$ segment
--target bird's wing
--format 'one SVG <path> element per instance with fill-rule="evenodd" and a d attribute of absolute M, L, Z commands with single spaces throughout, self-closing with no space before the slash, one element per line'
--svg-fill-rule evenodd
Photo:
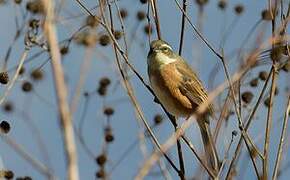
<path fill-rule="evenodd" d="M 202 84 L 197 75 L 191 68 L 184 60 L 181 60 L 181 62 L 175 64 L 177 70 L 182 76 L 182 85 L 180 86 L 180 90 L 182 93 L 184 95 L 197 105 L 200 105 L 208 100 L 208 96 Z M 213 113 L 213 107 L 211 103 L 208 108 L 208 111 L 210 114 Z"/>

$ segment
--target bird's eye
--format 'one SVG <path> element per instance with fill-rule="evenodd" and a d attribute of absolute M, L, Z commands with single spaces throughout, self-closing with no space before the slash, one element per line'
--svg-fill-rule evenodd
<path fill-rule="evenodd" d="M 167 47 L 162 47 L 161 50 L 164 51 L 168 51 L 170 49 Z"/>

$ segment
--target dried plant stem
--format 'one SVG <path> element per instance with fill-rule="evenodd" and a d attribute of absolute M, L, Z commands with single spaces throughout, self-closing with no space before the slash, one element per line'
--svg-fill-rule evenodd
<path fill-rule="evenodd" d="M 252 161 L 257 178 L 259 177 L 259 174 L 255 160 L 252 154 L 251 153 L 250 144 L 254 147 L 255 147 L 246 131 L 245 131 L 243 123 L 241 116 L 241 111 L 240 111 L 237 103 L 237 99 L 235 93 L 232 80 L 231 80 L 224 58 L 221 59 L 223 65 L 227 80 L 229 84 L 230 88 L 231 96 L 234 103 L 235 111 L 235 112 L 237 116 L 239 128 L 242 134 L 242 136 L 246 145 L 247 148 Z"/>
<path fill-rule="evenodd" d="M 251 113 L 250 114 L 249 118 L 246 124 L 245 130 L 247 131 L 250 126 L 251 123 L 258 108 L 261 103 L 263 97 L 269 82 L 270 78 L 271 77 L 273 72 L 273 68 L 272 68 L 267 78 L 261 91 L 257 101 Z M 242 144 L 242 137 L 243 139 L 242 135 L 240 138 L 234 154 L 234 156 L 231 161 L 230 166 L 227 173 L 226 179 L 229 179 L 230 177 L 231 172 L 233 168 L 241 150 Z"/>
<path fill-rule="evenodd" d="M 185 13 L 182 13 L 181 28 L 180 36 L 179 51 L 179 55 L 183 54 L 182 53 L 183 45 L 184 36 L 185 26 L 185 14 L 187 10 L 187 0 L 183 0 L 183 8 L 182 8 Z"/>
<path fill-rule="evenodd" d="M 201 164 L 204 169 L 205 167 L 205 169 L 212 178 L 215 176 L 213 171 L 208 167 L 206 162 L 199 156 L 195 149 L 193 145 L 188 138 L 184 135 L 181 136 L 181 137 L 183 140 L 188 146 L 193 153 Z"/>
<path fill-rule="evenodd" d="M 157 0 L 150 0 L 151 4 L 151 6 L 154 18 L 155 24 L 156 26 L 158 39 L 161 39 L 161 32 L 159 19 L 157 7 Z"/>
<path fill-rule="evenodd" d="M 201 33 L 193 24 L 187 14 L 182 8 L 180 4 L 179 4 L 177 0 L 174 0 L 176 4 L 183 14 L 189 23 L 191 27 L 192 27 L 194 31 L 198 36 L 206 45 L 219 59 L 222 59 L 223 58 L 222 55 L 219 54 L 207 40 Z"/>
<path fill-rule="evenodd" d="M 30 164 L 39 172 L 44 175 L 47 176 L 48 179 L 57 179 L 52 173 L 47 166 L 46 166 L 32 156 L 31 157 L 31 153 L 26 151 L 22 146 L 17 143 L 11 138 L 9 136 L 3 135 L 0 132 L 0 137 L 10 146 L 24 159 Z"/>
<path fill-rule="evenodd" d="M 273 114 L 273 103 L 275 92 L 277 76 L 277 67 L 274 63 L 273 65 L 273 69 L 272 80 L 270 96 L 270 103 L 268 109 L 266 125 L 265 138 L 264 147 L 264 151 L 263 168 L 263 176 L 266 180 L 268 176 L 268 168 L 269 154 L 269 150 L 270 132 L 272 124 Z"/>
<path fill-rule="evenodd" d="M 181 145 L 180 138 L 178 138 L 177 141 L 177 148 L 179 161 L 180 169 L 180 178 L 181 180 L 185 180 L 185 169 L 183 157 L 182 147 Z M 178 125 L 176 123 L 174 124 L 175 132 L 178 130 Z"/>
<path fill-rule="evenodd" d="M 281 162 L 283 148 L 285 135 L 287 130 L 287 126 L 289 117 L 290 109 L 290 96 L 288 96 L 288 100 L 284 116 L 284 118 L 280 140 L 277 154 L 276 161 L 273 174 L 272 177 L 273 180 L 276 180 L 277 178 L 280 165 L 280 160 Z"/>
<path fill-rule="evenodd" d="M 3 95 L 2 97 L 1 95 L 0 101 L 0 105 L 4 102 L 6 98 L 9 94 L 18 77 L 20 71 L 28 54 L 30 48 L 26 47 L 20 59 L 20 61 L 18 65 L 15 73 L 11 81 L 9 81 L 9 83 Z"/>
<path fill-rule="evenodd" d="M 234 139 L 234 135 L 232 134 L 231 140 L 225 153 L 225 156 L 221 164 L 221 166 L 218 173 L 217 177 L 219 178 L 220 177 L 224 167 L 228 159 L 230 149 L 232 145 Z"/>
<path fill-rule="evenodd" d="M 61 62 L 61 57 L 58 43 L 57 39 L 55 26 L 53 21 L 54 19 L 54 0 L 42 0 L 46 13 L 46 20 L 44 26 L 45 35 L 46 35 L 50 49 L 50 53 L 52 61 L 52 68 L 57 96 L 58 105 L 61 124 L 61 128 L 63 128 L 63 137 L 65 149 L 65 155 L 67 159 L 67 179 L 72 180 L 78 180 L 79 178 L 78 168 L 77 161 L 77 153 L 74 135 L 72 120 L 67 101 L 67 89 L 65 84 L 64 75 Z"/>
<path fill-rule="evenodd" d="M 182 136 L 187 128 L 195 121 L 192 120 L 196 118 L 196 115 L 193 115 L 192 118 L 189 119 L 183 123 L 177 131 L 170 136 L 167 140 L 161 147 L 162 152 L 164 152 L 168 151 L 170 147 L 174 145 L 178 138 Z M 140 170 L 138 174 L 135 178 L 137 180 L 141 180 L 149 171 L 153 164 L 155 164 L 160 157 L 160 155 L 161 155 L 159 151 L 154 151 L 154 152 L 151 156 L 144 164 Z M 207 167 L 210 177 L 214 179 L 215 177 L 214 173 L 206 166 L 203 167 Z M 197 112 L 202 112 L 202 110 L 204 107 L 203 108 L 199 108 L 199 111 Z M 198 158 L 200 157 L 196 154 L 196 158 L 197 156 Z M 200 158 L 199 160 L 202 162 L 203 162 Z M 195 151 L 193 152 L 197 153 Z"/>

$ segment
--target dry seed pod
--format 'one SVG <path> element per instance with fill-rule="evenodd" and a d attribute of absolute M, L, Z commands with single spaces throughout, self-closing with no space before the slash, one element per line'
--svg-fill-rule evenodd
<path fill-rule="evenodd" d="M 29 1 L 26 5 L 26 9 L 30 12 L 34 14 L 44 13 L 42 12 L 44 12 L 44 8 L 43 4 L 41 0 L 32 0 L 34 1 Z"/>
<path fill-rule="evenodd" d="M 99 44 L 102 46 L 106 46 L 110 44 L 111 40 L 110 36 L 109 36 L 105 34 L 103 35 L 101 35 L 99 39 Z"/>
<path fill-rule="evenodd" d="M 6 112 L 12 112 L 14 108 L 13 104 L 11 103 L 13 102 L 8 101 L 4 103 L 2 109 Z"/>
<path fill-rule="evenodd" d="M 259 78 L 263 81 L 265 81 L 267 79 L 268 75 L 269 74 L 265 71 L 261 71 L 259 74 Z"/>
<path fill-rule="evenodd" d="M 266 107 L 270 107 L 270 97 L 269 97 L 265 99 L 264 104 Z"/>
<path fill-rule="evenodd" d="M 250 81 L 250 86 L 253 87 L 257 87 L 258 85 L 259 79 L 257 78 L 255 78 Z"/>
<path fill-rule="evenodd" d="M 10 170 L 0 170 L 0 178 L 4 178 L 8 180 L 13 179 L 14 175 L 14 173 Z"/>
<path fill-rule="evenodd" d="M 128 15 L 128 11 L 125 9 L 121 9 L 120 11 L 120 15 L 122 19 L 125 19 Z"/>
<path fill-rule="evenodd" d="M 145 4 L 149 1 L 147 0 L 138 0 L 141 2 L 139 3 Z"/>
<path fill-rule="evenodd" d="M 6 121 L 2 121 L 0 124 L 0 131 L 6 134 L 10 131 L 11 128 L 9 123 Z"/>
<path fill-rule="evenodd" d="M 113 31 L 115 32 L 113 33 L 116 40 L 122 39 L 121 38 L 123 34 L 123 32 L 119 30 L 115 30 L 117 31 Z"/>
<path fill-rule="evenodd" d="M 144 26 L 144 30 L 145 34 L 147 34 L 148 35 L 153 33 L 153 30 L 152 25 L 147 24 L 147 25 Z"/>
<path fill-rule="evenodd" d="M 106 175 L 105 171 L 102 167 L 96 174 L 96 177 L 99 178 L 104 178 Z"/>
<path fill-rule="evenodd" d="M 272 19 L 271 12 L 267 9 L 266 9 L 262 11 L 261 15 L 263 20 L 267 21 L 271 21 Z"/>
<path fill-rule="evenodd" d="M 22 90 L 25 92 L 29 92 L 33 89 L 33 85 L 28 81 L 24 81 L 22 85 Z"/>
<path fill-rule="evenodd" d="M 163 120 L 163 119 L 162 115 L 158 114 L 156 115 L 155 115 L 154 119 L 154 123 L 157 125 L 161 123 Z"/>
<path fill-rule="evenodd" d="M 235 6 L 234 9 L 234 10 L 237 15 L 241 15 L 242 14 L 244 10 L 244 6 L 241 4 L 239 4 Z"/>
<path fill-rule="evenodd" d="M 145 19 L 146 17 L 146 13 L 143 11 L 138 11 L 136 16 L 138 21 L 141 21 Z"/>
<path fill-rule="evenodd" d="M 218 3 L 218 7 L 222 10 L 223 10 L 227 7 L 227 3 L 226 0 L 220 0 Z"/>
<path fill-rule="evenodd" d="M 114 114 L 114 109 L 111 107 L 107 107 L 104 109 L 104 113 L 106 116 L 110 116 Z"/>
<path fill-rule="evenodd" d="M 106 154 L 100 154 L 96 159 L 96 161 L 98 165 L 102 166 L 106 163 L 107 159 L 107 158 Z"/>
<path fill-rule="evenodd" d="M 4 72 L 0 72 L 0 83 L 3 84 L 7 84 L 9 81 L 9 76 L 7 72 L 5 70 Z"/>
<path fill-rule="evenodd" d="M 86 24 L 91 27 L 97 27 L 99 25 L 99 21 L 100 21 L 98 17 L 96 16 L 88 16 L 86 19 Z"/>
<path fill-rule="evenodd" d="M 196 4 L 200 6 L 203 6 L 207 4 L 208 2 L 208 0 L 195 0 Z"/>
<path fill-rule="evenodd" d="M 37 68 L 38 69 L 34 69 L 31 73 L 30 75 L 33 80 L 38 81 L 43 79 L 43 74 L 42 70 L 41 70 Z"/>
<path fill-rule="evenodd" d="M 247 91 L 243 93 L 242 93 L 241 97 L 243 101 L 247 104 L 248 104 L 252 101 L 253 97 L 254 97 L 252 92 L 248 91 Z"/>

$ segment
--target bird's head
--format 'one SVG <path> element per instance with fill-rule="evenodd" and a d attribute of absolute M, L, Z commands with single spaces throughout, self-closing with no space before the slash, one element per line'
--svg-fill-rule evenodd
<path fill-rule="evenodd" d="M 160 65 L 164 64 L 168 64 L 177 60 L 176 56 L 171 47 L 168 43 L 162 40 L 155 40 L 151 42 L 150 46 L 150 50 L 148 54 L 148 60 L 150 61 L 155 61 L 150 63 L 156 63 Z"/>
<path fill-rule="evenodd" d="M 150 45 L 150 50 L 149 54 L 154 53 L 152 54 L 157 53 L 162 53 L 168 55 L 171 53 L 172 53 L 172 49 L 168 43 L 162 40 L 155 40 L 151 42 Z"/>

